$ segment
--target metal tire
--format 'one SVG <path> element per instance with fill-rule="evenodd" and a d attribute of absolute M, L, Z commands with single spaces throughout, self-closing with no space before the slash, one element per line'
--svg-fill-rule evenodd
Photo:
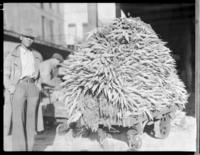
<path fill-rule="evenodd" d="M 164 115 L 160 120 L 154 123 L 154 127 L 155 137 L 158 138 L 163 139 L 167 138 L 170 132 L 170 119 L 169 115 Z"/>
<path fill-rule="evenodd" d="M 129 151 L 136 151 L 140 149 L 142 145 L 142 140 L 140 136 L 141 135 L 136 134 L 136 131 L 134 130 L 129 130 L 127 133 L 128 143 L 129 149 L 130 147 Z"/>

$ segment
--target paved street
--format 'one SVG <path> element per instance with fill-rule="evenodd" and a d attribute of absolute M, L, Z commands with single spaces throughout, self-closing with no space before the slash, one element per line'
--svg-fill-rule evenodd
<path fill-rule="evenodd" d="M 125 135 L 121 134 L 117 139 L 106 138 L 103 142 L 103 144 L 101 147 L 97 141 L 97 135 L 91 133 L 89 137 L 79 138 L 73 138 L 71 130 L 63 135 L 56 135 L 56 126 L 53 127 L 47 130 L 43 133 L 39 134 L 35 137 L 34 151 L 91 151 L 125 151 L 129 149 L 125 141 L 123 141 Z M 169 136 L 165 139 L 156 139 L 152 137 L 145 133 L 141 136 L 142 140 L 142 146 L 140 151 L 195 151 L 196 123 L 196 119 L 192 117 L 186 116 L 188 117 L 182 117 L 181 120 L 175 120 L 180 123 L 172 122 L 171 130 Z M 6 145 L 5 150 L 11 150 L 11 136 L 8 136 L 3 144 Z"/>

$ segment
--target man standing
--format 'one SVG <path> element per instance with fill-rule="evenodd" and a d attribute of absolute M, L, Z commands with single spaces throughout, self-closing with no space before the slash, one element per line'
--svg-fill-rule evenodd
<path fill-rule="evenodd" d="M 36 108 L 38 103 L 39 97 L 39 85 L 38 81 L 39 75 L 39 65 L 42 60 L 42 56 L 36 51 L 31 48 L 35 36 L 32 29 L 25 29 L 21 34 L 20 38 L 21 44 L 19 45 L 6 57 L 4 67 L 4 83 L 5 89 L 9 91 L 10 94 L 12 94 L 12 120 L 13 124 L 12 133 L 12 139 L 13 151 L 31 151 L 33 146 L 34 141 L 34 137 L 36 125 Z"/>

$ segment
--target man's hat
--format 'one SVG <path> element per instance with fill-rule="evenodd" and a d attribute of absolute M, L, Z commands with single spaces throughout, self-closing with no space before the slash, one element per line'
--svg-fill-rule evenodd
<path fill-rule="evenodd" d="M 36 38 L 36 34 L 34 32 L 31 28 L 24 28 L 26 29 L 22 29 L 21 34 L 23 36 L 34 38 Z"/>

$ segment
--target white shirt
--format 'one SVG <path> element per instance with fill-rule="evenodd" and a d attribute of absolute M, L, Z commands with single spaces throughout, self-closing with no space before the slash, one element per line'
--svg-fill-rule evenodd
<path fill-rule="evenodd" d="M 33 53 L 29 50 L 24 48 L 24 47 L 21 46 L 20 49 L 20 53 L 22 68 L 22 72 L 21 76 L 20 80 L 21 79 L 27 76 L 28 77 L 32 77 L 30 78 L 34 77 L 35 70 L 34 59 Z"/>

